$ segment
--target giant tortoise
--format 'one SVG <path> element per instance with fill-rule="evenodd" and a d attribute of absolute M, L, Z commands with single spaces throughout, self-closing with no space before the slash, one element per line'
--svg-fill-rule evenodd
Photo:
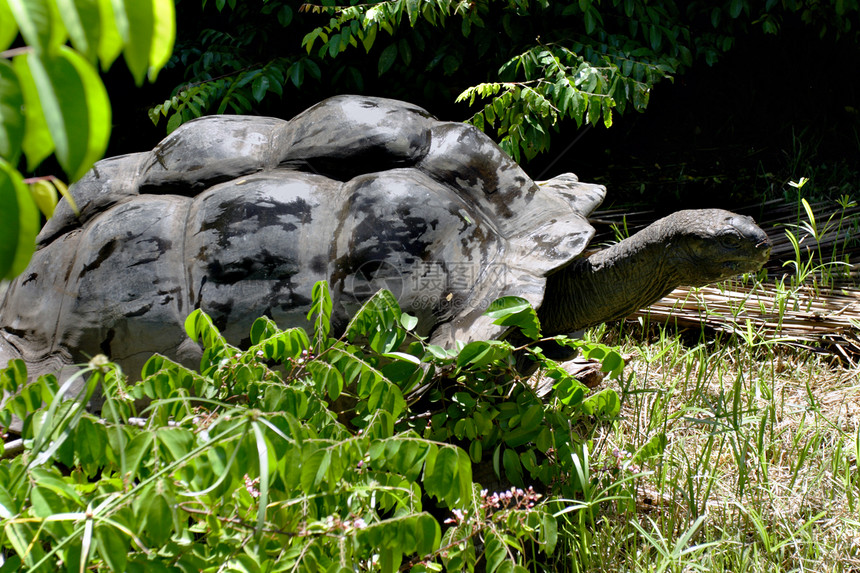
<path fill-rule="evenodd" d="M 208 313 L 230 342 L 241 346 L 254 319 L 266 314 L 283 327 L 305 324 L 313 284 L 323 278 L 330 283 L 334 304 L 333 329 L 344 328 L 350 314 L 381 285 L 391 288 L 405 310 L 418 317 L 418 332 L 439 345 L 504 336 L 505 330 L 483 314 L 488 304 L 499 296 L 518 295 L 536 306 L 545 334 L 567 333 L 626 315 L 657 300 L 678 285 L 701 285 L 762 267 L 771 249 L 766 235 L 747 217 L 720 210 L 681 211 L 660 220 L 634 236 L 592 256 L 578 258 L 595 233 L 586 218 L 604 199 L 604 187 L 580 182 L 570 173 L 537 183 L 483 133 L 468 124 L 438 121 L 423 109 L 404 102 L 371 97 L 339 96 L 324 101 L 288 121 L 261 117 L 221 116 L 201 118 L 181 126 L 150 151 L 103 160 L 70 189 L 81 210 L 78 217 L 63 202 L 38 236 L 38 248 L 28 268 L 10 285 L 0 311 L 0 367 L 21 356 L 34 376 L 106 353 L 134 377 L 148 356 L 157 352 L 194 367 L 201 350 L 185 336 L 184 318 L 197 307 Z"/>

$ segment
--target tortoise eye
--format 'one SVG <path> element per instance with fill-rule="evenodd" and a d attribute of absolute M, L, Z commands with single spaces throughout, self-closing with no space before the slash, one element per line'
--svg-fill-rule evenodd
<path fill-rule="evenodd" d="M 730 233 L 725 233 L 719 236 L 719 241 L 722 246 L 729 248 L 735 248 L 739 246 L 741 242 L 740 237 L 735 233 L 728 232 Z"/>

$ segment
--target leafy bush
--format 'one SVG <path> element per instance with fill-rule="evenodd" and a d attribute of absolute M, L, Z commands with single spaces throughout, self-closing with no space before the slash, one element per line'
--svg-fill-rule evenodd
<path fill-rule="evenodd" d="M 472 108 L 470 122 L 497 135 L 500 145 L 517 161 L 548 150 L 552 132 L 563 120 L 611 126 L 614 114 L 646 109 L 652 90 L 660 81 L 684 74 L 698 63 L 713 65 L 743 37 L 751 34 L 780 35 L 792 42 L 792 30 L 800 26 L 819 33 L 822 38 L 857 40 L 858 2 L 793 0 L 702 2 L 623 0 L 549 2 L 545 0 L 474 1 L 426 0 L 321 1 L 302 4 L 300 8 L 288 0 L 245 2 L 221 0 L 201 1 L 178 6 L 187 16 L 178 48 L 169 65 L 184 70 L 185 82 L 176 88 L 170 98 L 149 112 L 154 123 L 165 115 L 169 131 L 185 121 L 211 111 L 266 112 L 265 103 L 269 99 L 271 113 L 284 114 L 281 96 L 288 92 L 287 105 L 294 105 L 299 97 L 317 100 L 334 93 L 381 93 L 418 103 L 467 101 Z"/>
<path fill-rule="evenodd" d="M 401 311 L 391 293 L 381 290 L 362 307 L 339 340 L 329 337 L 331 302 L 325 282 L 315 286 L 311 333 L 299 328 L 279 329 L 267 317 L 256 320 L 251 331 L 251 347 L 243 351 L 227 343 L 206 315 L 197 310 L 186 320 L 187 333 L 205 348 L 199 373 L 156 355 L 145 364 L 140 382 L 129 385 L 117 366 L 95 358 L 80 374 L 88 376 L 82 397 L 64 398 L 71 381 L 61 386 L 52 375 L 27 384 L 24 363 L 14 360 L 0 377 L 2 389 L 16 394 L 0 413 L 7 425 L 13 414 L 23 419 L 23 452 L 0 463 L 1 571 L 33 570 L 238 571 L 428 571 L 451 570 L 523 571 L 554 552 L 557 518 L 548 502 L 556 493 L 571 497 L 582 491 L 580 459 L 587 459 L 588 430 L 596 421 L 614 418 L 620 409 L 617 395 L 609 389 L 588 397 L 586 389 L 534 348 L 516 350 L 505 341 L 473 342 L 451 352 L 432 346 L 408 332 L 415 320 Z M 554 382 L 554 392 L 544 401 L 513 371 L 516 356 L 529 351 Z M 535 312 L 510 297 L 493 305 L 497 318 L 519 326 L 536 326 Z M 617 352 L 586 342 L 558 339 L 602 360 L 604 368 L 618 374 L 624 365 Z M 502 480 L 527 487 L 491 494 L 473 482 L 473 471 L 487 482 Z M 101 418 L 81 408 L 102 384 L 104 399 Z"/>
<path fill-rule="evenodd" d="M 22 155 L 26 157 L 28 170 L 32 171 L 53 153 L 60 166 L 73 181 L 79 178 L 105 153 L 111 130 L 111 105 L 97 68 L 108 69 L 121 53 L 126 64 L 139 86 L 147 76 L 153 81 L 172 53 L 175 34 L 174 0 L 90 0 L 85 2 L 54 0 L 22 1 L 0 0 L 0 279 L 12 278 L 24 270 L 31 257 L 39 224 L 38 206 L 47 217 L 51 216 L 58 191 L 67 196 L 65 185 L 52 176 L 24 181 L 18 170 Z"/>

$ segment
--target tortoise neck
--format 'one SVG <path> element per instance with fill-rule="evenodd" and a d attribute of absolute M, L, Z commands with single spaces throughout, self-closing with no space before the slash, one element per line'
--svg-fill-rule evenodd
<path fill-rule="evenodd" d="M 546 336 L 570 333 L 605 322 L 622 318 L 662 298 L 682 282 L 675 270 L 668 251 L 662 226 L 655 224 L 620 242 L 587 258 L 577 260 L 548 277 L 544 301 L 537 313 Z"/>

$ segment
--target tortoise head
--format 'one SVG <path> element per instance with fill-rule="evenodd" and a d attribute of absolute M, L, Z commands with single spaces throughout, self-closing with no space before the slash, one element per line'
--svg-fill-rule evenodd
<path fill-rule="evenodd" d="M 765 232 L 757 226 L 752 218 L 717 209 L 678 211 L 654 224 L 664 233 L 666 253 L 680 284 L 690 286 L 701 286 L 747 272 L 757 272 L 768 259 L 771 249 L 771 244 Z"/>

